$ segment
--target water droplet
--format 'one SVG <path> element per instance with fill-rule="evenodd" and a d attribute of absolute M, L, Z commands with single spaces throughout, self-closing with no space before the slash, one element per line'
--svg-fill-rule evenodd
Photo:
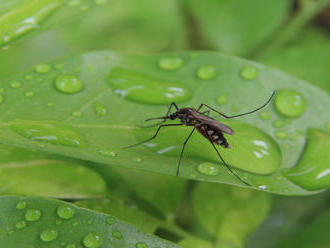
<path fill-rule="evenodd" d="M 132 161 L 138 163 L 142 162 L 142 159 L 139 157 L 135 157 L 131 160 L 134 160 Z"/>
<path fill-rule="evenodd" d="M 55 86 L 58 91 L 65 93 L 72 94 L 80 92 L 83 88 L 83 84 L 82 81 L 75 76 L 71 74 L 62 74 L 58 76 L 57 76 L 55 80 Z"/>
<path fill-rule="evenodd" d="M 41 240 L 45 242 L 49 242 L 54 240 L 56 239 L 58 234 L 56 230 L 50 229 L 49 230 L 45 230 L 41 232 L 40 237 Z"/>
<path fill-rule="evenodd" d="M 107 0 L 94 0 L 94 2 L 98 5 L 103 5 L 107 3 Z"/>
<path fill-rule="evenodd" d="M 257 76 L 258 78 L 259 72 L 258 68 L 253 65 L 250 64 L 245 66 L 241 69 L 240 73 L 243 79 L 250 80 L 255 79 Z"/>
<path fill-rule="evenodd" d="M 216 100 L 218 104 L 220 104 L 221 105 L 226 103 L 227 101 L 227 95 L 225 94 L 221 94 L 223 95 L 218 96 Z"/>
<path fill-rule="evenodd" d="M 54 105 L 54 103 L 47 103 L 48 108 L 49 107 L 53 107 Z"/>
<path fill-rule="evenodd" d="M 63 224 L 63 221 L 59 219 L 58 218 L 55 222 L 56 225 L 60 225 Z"/>
<path fill-rule="evenodd" d="M 19 201 L 16 206 L 16 209 L 21 210 L 25 209 L 27 204 L 26 203 L 25 201 Z"/>
<path fill-rule="evenodd" d="M 210 175 L 214 176 L 219 174 L 219 165 L 210 163 L 209 162 L 206 162 L 202 163 L 198 165 L 197 170 L 201 173 L 205 175 Z"/>
<path fill-rule="evenodd" d="M 267 186 L 265 185 L 261 185 L 257 187 L 261 189 L 263 190 L 266 190 L 267 188 Z"/>
<path fill-rule="evenodd" d="M 40 65 L 36 65 L 35 68 L 34 68 L 37 73 L 44 74 L 49 72 L 50 70 L 50 66 L 47 64 L 38 64 Z"/>
<path fill-rule="evenodd" d="M 72 116 L 77 117 L 82 117 L 82 112 L 78 111 L 74 111 L 73 113 L 72 111 Z"/>
<path fill-rule="evenodd" d="M 175 70 L 181 68 L 184 62 L 182 58 L 178 57 L 168 56 L 164 57 L 161 57 L 158 62 L 159 67 L 164 70 Z"/>
<path fill-rule="evenodd" d="M 23 221 L 20 221 L 15 224 L 15 227 L 18 229 L 22 229 L 26 227 L 26 223 L 23 219 Z"/>
<path fill-rule="evenodd" d="M 80 224 L 76 221 L 74 221 L 72 224 L 73 227 L 76 227 Z"/>
<path fill-rule="evenodd" d="M 39 121 L 21 120 L 17 120 L 11 123 L 11 128 L 20 135 L 33 141 L 36 141 L 48 143 L 56 145 L 70 146 L 73 147 L 82 147 L 86 146 L 86 143 L 82 136 L 75 130 L 71 127 L 65 124 L 59 122 L 53 121 Z"/>
<path fill-rule="evenodd" d="M 84 237 L 83 242 L 84 246 L 87 248 L 97 248 L 101 246 L 103 242 L 103 238 L 99 235 L 95 233 L 90 233 Z"/>
<path fill-rule="evenodd" d="M 55 64 L 54 67 L 55 69 L 59 70 L 63 68 L 65 66 L 62 64 Z"/>
<path fill-rule="evenodd" d="M 136 248 L 148 248 L 148 245 L 146 243 L 142 242 L 138 242 L 137 244 L 136 242 Z"/>
<path fill-rule="evenodd" d="M 21 87 L 21 83 L 17 81 L 11 81 L 10 84 L 11 87 L 15 89 L 17 89 Z"/>
<path fill-rule="evenodd" d="M 27 80 L 31 80 L 35 77 L 33 75 L 27 74 L 29 75 L 25 75 L 24 78 Z"/>
<path fill-rule="evenodd" d="M 14 230 L 10 230 L 9 232 L 8 230 L 8 235 L 12 235 L 14 232 Z"/>
<path fill-rule="evenodd" d="M 30 209 L 26 211 L 25 216 L 25 220 L 28 221 L 32 222 L 37 221 L 40 219 L 41 215 L 41 211 L 37 209 Z"/>
<path fill-rule="evenodd" d="M 307 132 L 307 142 L 303 153 L 300 159 L 296 165 L 292 168 L 286 170 L 283 174 L 289 179 L 298 185 L 308 190 L 315 190 L 326 189 L 330 184 L 330 164 L 329 160 L 330 142 L 330 136 L 329 132 L 318 129 L 310 128 Z"/>
<path fill-rule="evenodd" d="M 108 150 L 99 150 L 98 153 L 103 156 L 110 157 L 115 157 L 117 154 L 115 152 Z"/>
<path fill-rule="evenodd" d="M 74 244 L 69 244 L 64 248 L 76 248 L 76 245 Z"/>
<path fill-rule="evenodd" d="M 305 98 L 301 93 L 291 89 L 283 89 L 278 91 L 276 95 L 274 100 L 275 106 L 279 113 L 280 113 L 285 116 L 290 117 L 298 117 L 304 113 L 306 109 L 307 105 L 306 99 Z"/>
<path fill-rule="evenodd" d="M 75 214 L 75 209 L 72 207 L 68 205 L 62 205 L 57 208 L 57 214 L 60 218 L 65 219 L 71 219 Z"/>
<path fill-rule="evenodd" d="M 191 92 L 183 84 L 175 82 L 162 81 L 148 76 L 130 71 L 120 68 L 113 68 L 110 73 L 109 77 L 107 78 L 109 85 L 113 88 L 115 93 L 121 96 L 126 99 L 141 103 L 150 104 L 159 104 L 163 105 L 169 102 L 175 101 L 176 103 L 186 101 L 191 98 Z"/>
<path fill-rule="evenodd" d="M 27 97 L 33 97 L 34 96 L 34 92 L 26 92 L 25 95 Z"/>
<path fill-rule="evenodd" d="M 116 218 L 113 216 L 111 216 L 106 219 L 107 224 L 112 225 L 116 223 Z"/>
<path fill-rule="evenodd" d="M 1 94 L 0 97 L 0 105 L 4 100 L 4 98 Z"/>
<path fill-rule="evenodd" d="M 77 6 L 81 4 L 81 0 L 69 0 L 68 5 L 73 6 Z"/>
<path fill-rule="evenodd" d="M 118 230 L 114 230 L 113 232 L 112 230 L 112 236 L 117 239 L 121 240 L 123 237 L 122 233 Z"/>
<path fill-rule="evenodd" d="M 103 116 L 107 115 L 107 111 L 108 112 L 106 107 L 101 104 L 101 103 L 96 102 L 93 104 L 94 110 L 97 116 Z"/>
<path fill-rule="evenodd" d="M 264 112 L 259 112 L 259 116 L 261 120 L 270 120 L 271 118 L 271 113 L 270 112 L 262 111 Z"/>
<path fill-rule="evenodd" d="M 288 137 L 288 136 L 287 132 L 282 130 L 279 130 L 275 132 L 275 136 L 280 139 L 287 139 Z"/>
<path fill-rule="evenodd" d="M 197 71 L 197 74 L 198 78 L 202 79 L 203 80 L 208 80 L 214 78 L 216 75 L 216 70 L 214 66 L 208 65 L 202 65 L 204 66 L 199 67 Z"/>
<path fill-rule="evenodd" d="M 285 121 L 284 121 L 280 119 L 276 120 L 271 124 L 276 128 L 280 128 L 284 126 L 285 125 Z"/>

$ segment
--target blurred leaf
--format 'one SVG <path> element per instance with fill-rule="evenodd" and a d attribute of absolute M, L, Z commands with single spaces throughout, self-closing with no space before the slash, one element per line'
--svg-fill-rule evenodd
<path fill-rule="evenodd" d="M 292 75 L 308 81 L 330 93 L 330 84 L 329 80 L 330 76 L 329 66 L 330 62 L 330 39 L 322 31 L 315 28 L 308 28 L 299 35 L 300 39 L 295 41 L 291 44 L 281 50 L 260 57 L 257 59 L 268 65 L 273 66 L 291 74 Z"/>
<path fill-rule="evenodd" d="M 240 55 L 246 55 L 259 47 L 286 19 L 290 10 L 292 1 L 284 0 L 271 1 L 255 0 L 246 1 L 242 0 L 231 1 L 227 0 L 188 0 L 189 7 L 193 16 L 196 20 L 198 27 L 205 39 L 209 42 L 211 46 L 218 50 L 231 54 Z"/>
<path fill-rule="evenodd" d="M 329 99 L 327 94 L 312 86 L 275 70 L 244 60 L 211 52 L 191 53 L 178 53 L 158 55 L 122 55 L 110 52 L 96 52 L 68 58 L 52 63 L 39 65 L 23 74 L 17 75 L 1 83 L 3 101 L 0 105 L 0 139 L 2 143 L 27 148 L 31 148 L 85 160 L 171 175 L 175 175 L 182 144 L 192 128 L 187 127 L 165 128 L 149 147 L 143 145 L 129 149 L 121 148 L 153 136 L 157 128 L 139 128 L 135 126 L 148 117 L 164 115 L 166 111 L 165 103 L 172 100 L 186 101 L 179 106 L 198 106 L 202 103 L 206 103 L 218 109 L 217 99 L 224 94 L 229 101 L 221 105 L 221 111 L 228 114 L 236 114 L 252 110 L 264 103 L 274 89 L 291 88 L 299 92 L 306 99 L 307 107 L 299 118 L 286 118 L 269 105 L 262 111 L 270 114 L 270 120 L 265 121 L 256 114 L 242 117 L 239 121 L 225 121 L 240 135 L 226 136 L 233 149 L 221 149 L 224 159 L 231 165 L 246 172 L 237 171 L 244 179 L 260 189 L 285 195 L 309 194 L 318 192 L 305 190 L 281 175 L 282 170 L 293 166 L 301 155 L 305 145 L 305 132 L 310 127 L 324 127 L 329 120 Z M 219 159 L 209 143 L 204 137 L 196 133 L 189 142 L 181 166 L 180 177 L 239 185 L 244 185 L 219 164 Z M 213 65 L 215 73 L 210 80 L 201 79 L 200 74 L 205 65 Z M 258 73 L 254 79 L 248 80 L 240 74 L 251 67 Z M 284 122 L 284 126 L 280 129 L 270 122 L 278 120 Z M 329 168 L 329 164 L 321 164 L 323 172 Z M 164 70 L 174 66 L 180 66 L 175 70 Z M 283 104 L 290 103 L 290 97 Z M 72 91 L 73 94 L 63 93 Z"/>
<path fill-rule="evenodd" d="M 184 248 L 192 248 L 190 247 L 197 248 L 215 248 L 215 246 L 211 243 L 203 240 L 191 238 L 187 238 L 189 239 L 185 239 L 179 242 L 179 245 Z"/>
<path fill-rule="evenodd" d="M 221 247 L 245 247 L 244 243 L 246 238 L 255 228 L 259 226 L 267 215 L 270 207 L 270 200 L 269 196 L 261 192 L 255 192 L 250 190 L 235 188 L 227 186 L 210 184 L 211 183 L 199 183 L 193 194 L 193 203 L 195 214 L 200 222 L 210 233 L 216 237 L 216 243 Z"/>
<path fill-rule="evenodd" d="M 8 248 L 25 248 L 46 246 L 52 248 L 57 248 L 64 245 L 73 245 L 77 247 L 83 244 L 86 247 L 93 247 L 97 248 L 106 245 L 112 247 L 134 247 L 140 244 L 149 247 L 164 247 L 168 248 L 177 246 L 154 236 L 148 235 L 131 226 L 112 217 L 92 211 L 74 206 L 74 205 L 59 201 L 40 198 L 34 198 L 14 197 L 8 196 L 6 197 L 0 197 L 0 242 L 1 246 Z M 61 218 L 59 214 L 59 207 L 64 207 L 70 211 L 66 211 L 64 217 L 67 217 L 69 212 L 71 218 Z M 17 209 L 17 204 L 22 201 L 26 202 L 26 207 L 22 210 Z M 21 223 L 25 218 L 26 222 Z M 71 217 L 71 212 L 75 214 Z M 21 203 L 19 206 L 25 205 Z M 39 209 L 39 212 L 34 211 Z"/>
<path fill-rule="evenodd" d="M 39 152 L 26 150 L 19 148 L 10 147 L 2 145 L 0 147 L 0 194 L 15 194 L 39 196 L 44 196 L 60 198 L 80 199 L 85 198 L 92 198 L 99 197 L 105 194 L 105 183 L 101 177 L 92 170 L 76 163 L 63 161 L 47 154 L 43 154 Z"/>
<path fill-rule="evenodd" d="M 75 203 L 77 206 L 91 209 L 95 211 L 101 212 L 106 214 L 110 214 L 114 215 L 123 221 L 130 223 L 144 232 L 149 233 L 153 233 L 158 225 L 159 224 L 159 220 L 144 212 L 139 209 L 138 206 L 128 200 L 114 197 L 108 197 L 107 199 L 93 200 L 89 200 L 79 201 Z"/>

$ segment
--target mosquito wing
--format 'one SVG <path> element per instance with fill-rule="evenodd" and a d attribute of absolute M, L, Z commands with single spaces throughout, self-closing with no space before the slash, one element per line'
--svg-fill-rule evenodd
<path fill-rule="evenodd" d="M 221 131 L 230 135 L 233 135 L 234 133 L 234 131 L 228 126 L 218 121 L 214 120 L 210 120 L 208 123 L 209 126 L 214 128 L 215 129 L 219 129 Z"/>

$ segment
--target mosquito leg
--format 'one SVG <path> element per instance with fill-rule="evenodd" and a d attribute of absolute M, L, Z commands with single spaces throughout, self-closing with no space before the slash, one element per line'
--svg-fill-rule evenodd
<path fill-rule="evenodd" d="M 202 112 L 200 113 L 207 116 L 209 116 L 210 110 L 207 110 Z"/>
<path fill-rule="evenodd" d="M 164 125 L 160 125 L 155 133 L 152 137 L 148 139 L 135 144 L 124 147 L 125 148 L 130 148 L 136 146 L 137 146 L 144 143 L 154 139 L 155 138 L 156 138 L 159 132 L 162 127 L 173 126 L 181 126 L 184 124 L 162 124 Z"/>
<path fill-rule="evenodd" d="M 201 104 L 197 110 L 198 111 L 204 106 L 211 110 L 228 119 L 233 118 L 234 118 L 246 115 L 251 114 L 258 111 L 266 106 L 271 100 L 275 94 L 275 92 L 274 90 L 270 98 L 264 104 L 257 108 L 251 111 L 236 115 L 230 116 L 227 115 L 220 112 L 206 104 Z"/>
<path fill-rule="evenodd" d="M 219 157 L 225 166 L 229 171 L 229 172 L 233 175 L 243 183 L 248 186 L 252 187 L 252 185 L 251 185 L 245 181 L 235 172 L 231 168 L 224 160 L 221 155 L 212 141 L 211 142 L 211 143 L 213 147 L 217 153 Z"/>
<path fill-rule="evenodd" d="M 181 159 L 182 159 L 184 153 L 185 147 L 188 141 L 192 135 L 196 128 L 195 126 L 184 142 L 183 145 L 181 152 L 180 157 L 178 162 L 177 171 L 176 175 L 179 176 L 179 172 L 181 163 Z"/>

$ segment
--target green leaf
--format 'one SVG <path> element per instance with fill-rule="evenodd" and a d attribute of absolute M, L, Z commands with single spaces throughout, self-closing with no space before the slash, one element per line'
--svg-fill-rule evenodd
<path fill-rule="evenodd" d="M 1 145 L 0 148 L 0 194 L 15 194 L 39 196 L 76 199 L 101 197 L 105 194 L 105 183 L 99 174 L 77 163 L 63 161 L 51 155 L 29 150 Z"/>
<path fill-rule="evenodd" d="M 218 148 L 229 165 L 240 169 L 237 173 L 256 188 L 275 193 L 290 195 L 312 194 L 319 191 L 304 189 L 281 174 L 285 169 L 293 167 L 304 152 L 306 130 L 311 127 L 325 128 L 329 120 L 328 108 L 330 101 L 326 93 L 304 82 L 272 69 L 252 62 L 211 52 L 162 54 L 163 55 L 126 55 L 110 52 L 94 52 L 64 59 L 56 62 L 40 65 L 22 74 L 1 82 L 3 92 L 0 107 L 0 143 L 27 148 L 31 148 L 85 160 L 171 175 L 175 175 L 182 145 L 192 128 L 188 127 L 164 127 L 157 138 L 147 145 L 142 145 L 128 149 L 123 148 L 151 137 L 157 128 L 141 128 L 137 126 L 147 118 L 166 115 L 166 102 L 179 100 L 178 105 L 196 107 L 205 102 L 230 116 L 252 110 L 264 104 L 274 90 L 279 90 L 274 100 L 264 109 L 258 113 L 242 117 L 234 121 L 224 121 L 235 130 L 235 135 L 224 135 L 233 148 L 229 149 Z M 196 132 L 187 145 L 180 169 L 180 177 L 239 185 L 244 185 L 223 167 L 209 142 L 201 135 Z M 210 65 L 215 71 L 211 78 L 205 79 L 208 74 L 205 65 Z M 157 94 L 160 104 L 150 104 L 151 94 Z M 322 174 L 328 170 L 330 164 L 321 164 Z M 156 91 L 152 91 L 147 87 L 160 84 Z M 164 82 L 170 83 L 170 88 L 163 87 Z M 188 94 L 191 98 L 182 98 L 182 94 Z M 301 101 L 295 106 L 296 97 Z M 64 75 L 67 80 L 63 81 L 59 80 Z M 75 87 L 81 83 L 84 87 Z M 319 139 L 313 136 L 309 139 Z M 47 69 L 40 72 L 40 68 Z M 199 78 L 202 73 L 204 79 Z"/>
<path fill-rule="evenodd" d="M 325 36 L 324 31 L 309 27 L 299 34 L 300 39 L 294 42 L 290 45 L 278 51 L 273 52 L 260 57 L 258 60 L 268 65 L 273 66 L 289 73 L 294 76 L 304 79 L 325 90 L 330 94 L 330 86 L 329 81 L 330 73 L 328 69 L 328 66 L 330 62 L 330 46 L 329 37 Z"/>
<path fill-rule="evenodd" d="M 114 215 L 123 221 L 127 222 L 131 224 L 144 232 L 149 233 L 153 233 L 159 224 L 159 220 L 158 220 L 150 215 L 139 209 L 137 205 L 133 202 L 126 199 L 122 199 L 114 197 L 108 197 L 107 199 L 93 200 L 89 200 L 79 201 L 75 203 L 77 206 L 91 209 L 100 212 Z"/>
<path fill-rule="evenodd" d="M 196 0 L 188 0 L 188 4 L 191 12 L 197 23 L 199 29 L 204 37 L 210 44 L 214 48 L 223 52 L 238 55 L 246 55 L 256 49 L 281 25 L 288 15 L 292 1 L 284 0 L 273 1 L 253 0 L 248 1 L 240 0 L 233 1 L 221 0 L 216 1 L 212 0 L 206 0 L 202 1 Z"/>
<path fill-rule="evenodd" d="M 10 248 L 14 248 L 18 247 L 22 248 L 47 246 L 48 247 L 59 247 L 65 245 L 70 245 L 99 248 L 100 247 L 135 247 L 138 243 L 142 243 L 149 247 L 177 247 L 177 246 L 154 236 L 148 235 L 129 225 L 117 219 L 113 216 L 102 214 L 75 206 L 64 202 L 54 200 L 39 198 L 29 198 L 9 196 L 5 197 L 0 197 L 0 244 L 5 247 Z"/>
<path fill-rule="evenodd" d="M 244 189 L 240 189 L 227 186 L 210 184 L 211 183 L 199 183 L 193 194 L 193 201 L 194 211 L 199 221 L 216 239 L 215 243 L 221 247 L 244 247 L 245 239 L 255 228 L 259 226 L 267 215 L 270 208 L 270 197 L 264 193 Z"/>
<path fill-rule="evenodd" d="M 199 248 L 214 248 L 213 244 L 210 242 L 205 241 L 203 240 L 192 238 L 187 238 L 189 239 L 185 239 L 179 242 L 179 245 L 184 248 L 192 248 L 190 247 Z"/>

